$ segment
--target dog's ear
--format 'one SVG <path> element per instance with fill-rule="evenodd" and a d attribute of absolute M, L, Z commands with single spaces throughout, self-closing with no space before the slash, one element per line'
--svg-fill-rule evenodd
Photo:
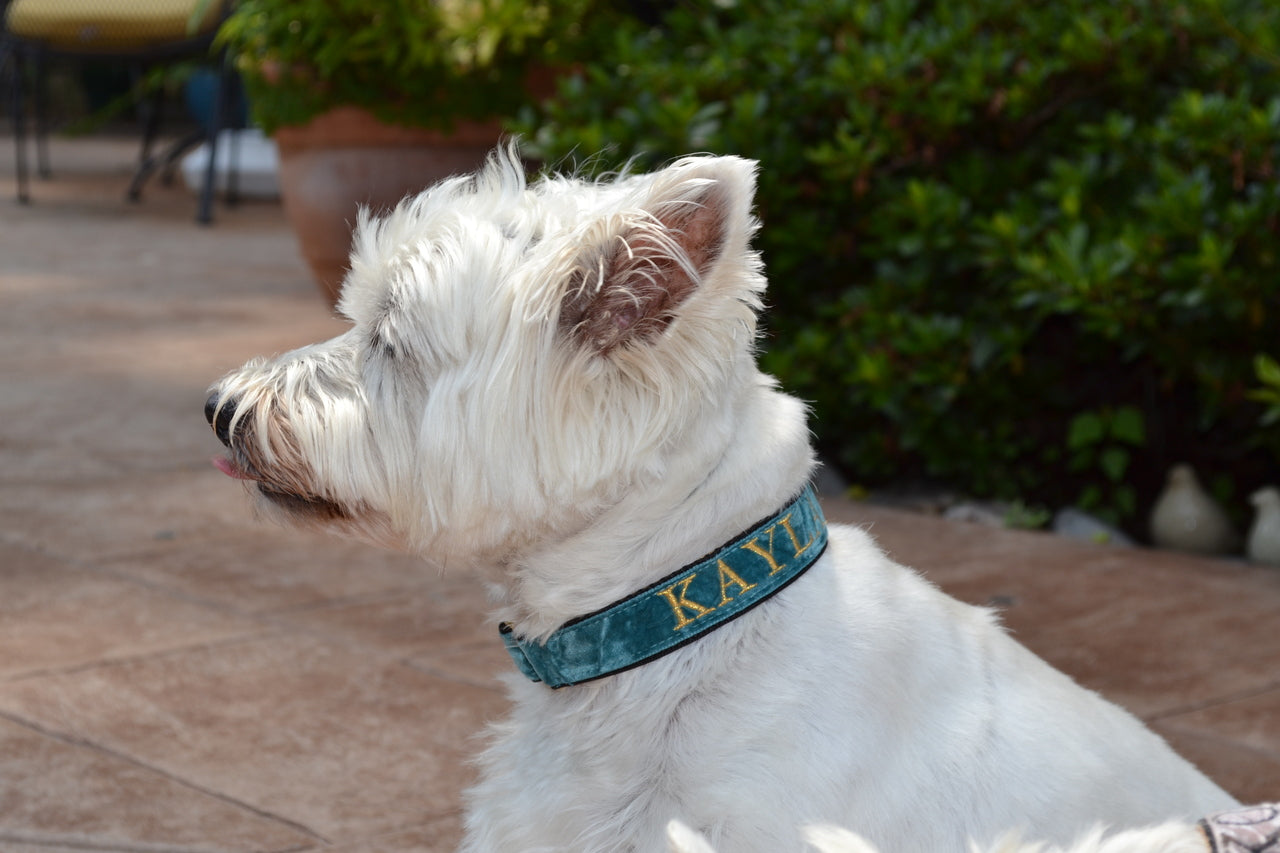
<path fill-rule="evenodd" d="M 565 290 L 560 313 L 560 329 L 580 345 L 604 356 L 624 345 L 652 340 L 672 323 L 681 304 L 711 275 L 735 234 L 743 244 L 751 229 L 750 208 L 754 191 L 755 163 L 735 157 L 688 158 L 655 175 L 635 215 L 606 220 L 607 235 L 580 258 Z M 730 247 L 741 252 L 746 245 Z"/>

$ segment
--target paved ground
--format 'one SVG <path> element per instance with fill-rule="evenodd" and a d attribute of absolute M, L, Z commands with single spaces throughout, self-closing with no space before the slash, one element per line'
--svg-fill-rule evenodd
<path fill-rule="evenodd" d="M 55 145 L 56 180 L 36 185 L 34 206 L 13 203 L 8 141 L 0 139 L 0 851 L 330 851 L 336 853 L 451 849 L 459 831 L 459 793 L 472 775 L 466 760 L 484 723 L 505 711 L 496 675 L 509 669 L 474 582 L 428 572 L 410 559 L 260 525 L 251 517 L 242 493 L 207 464 L 218 446 L 200 417 L 207 383 L 246 359 L 324 337 L 342 328 L 320 304 L 276 205 L 220 209 L 213 228 L 196 227 L 189 195 L 153 187 L 138 206 L 122 202 L 133 145 L 98 142 Z M 1045 534 L 1002 532 L 831 499 L 830 516 L 869 526 L 889 551 L 965 600 L 999 605 L 1019 639 L 1078 679 L 1133 709 L 1243 800 L 1280 799 L 1280 572 L 1227 562 L 1069 543 Z"/>

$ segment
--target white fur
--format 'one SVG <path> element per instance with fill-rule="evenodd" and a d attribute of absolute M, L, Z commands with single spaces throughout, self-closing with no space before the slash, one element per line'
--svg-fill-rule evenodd
<path fill-rule="evenodd" d="M 1109 836 L 1100 828 L 1094 828 L 1064 847 L 1026 841 L 1017 833 L 1006 834 L 987 847 L 970 842 L 969 853 L 1210 853 L 1210 847 L 1202 830 L 1194 823 L 1172 821 L 1152 827 L 1127 830 Z M 882 853 L 860 836 L 847 830 L 827 825 L 816 825 L 805 829 L 803 835 L 808 845 L 818 853 Z M 667 826 L 669 853 L 717 853 L 706 839 L 679 821 L 673 821 Z"/>
<path fill-rule="evenodd" d="M 527 186 L 513 152 L 502 152 L 479 175 L 446 182 L 403 204 L 380 223 L 362 217 L 341 306 L 354 326 L 335 340 L 244 367 L 214 388 L 237 425 L 228 466 L 260 484 L 265 510 L 414 551 L 447 569 L 487 568 L 499 587 L 495 616 L 533 638 L 649 585 L 770 514 L 802 487 L 813 467 L 803 407 L 755 368 L 754 343 L 764 280 L 751 240 L 754 164 L 732 157 L 688 157 L 657 173 L 595 184 L 558 176 Z M 1127 713 L 1077 686 L 1011 640 L 988 612 L 959 603 L 883 555 L 863 531 L 834 526 L 829 549 L 805 576 L 771 600 L 693 644 L 629 672 L 557 691 L 510 676 L 513 711 L 480 759 L 481 779 L 468 796 L 466 852 L 662 850 L 671 817 L 684 819 L 724 853 L 802 850 L 804 826 L 823 823 L 852 827 L 886 852 L 964 850 L 964 838 L 986 845 L 1013 828 L 1064 845 L 1095 823 L 1129 827 L 1226 808 L 1234 802 Z M 681 283 L 693 282 L 674 309 L 645 326 L 638 318 Z"/>

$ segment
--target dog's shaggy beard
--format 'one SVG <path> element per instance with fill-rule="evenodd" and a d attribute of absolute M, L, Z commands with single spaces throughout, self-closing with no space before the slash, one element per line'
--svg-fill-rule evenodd
<path fill-rule="evenodd" d="M 215 419 L 227 409 L 228 459 L 219 465 L 226 473 L 244 481 L 254 495 L 256 508 L 264 515 L 294 526 L 317 528 L 391 547 L 401 544 L 385 512 L 376 508 L 367 496 L 385 494 L 385 483 L 377 475 L 385 466 L 372 464 L 380 455 L 377 444 L 350 440 L 364 431 L 368 409 L 364 393 L 349 373 L 347 355 L 340 344 L 327 350 L 312 346 L 272 362 L 254 361 L 220 385 L 220 397 Z M 346 437 L 347 448 L 334 447 Z"/>

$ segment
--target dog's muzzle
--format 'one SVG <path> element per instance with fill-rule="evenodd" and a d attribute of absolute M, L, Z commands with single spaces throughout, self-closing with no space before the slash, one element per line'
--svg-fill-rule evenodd
<path fill-rule="evenodd" d="M 236 420 L 238 400 L 234 397 L 224 399 L 215 391 L 206 401 L 204 411 L 207 420 L 218 438 L 231 452 L 226 455 L 213 458 L 213 465 L 224 474 L 234 479 L 253 482 L 262 496 L 296 517 L 322 522 L 347 521 L 351 519 L 351 512 L 342 505 L 330 499 L 298 490 L 296 485 L 285 485 L 279 481 L 279 472 L 274 476 L 263 473 L 245 453 L 245 419 Z M 286 482 L 293 483 L 295 478 L 285 477 Z"/>
<path fill-rule="evenodd" d="M 217 437 L 231 452 L 225 456 L 215 457 L 212 461 L 215 467 L 234 479 L 259 481 L 262 479 L 257 470 L 244 456 L 244 420 L 236 421 L 237 401 L 234 397 L 223 399 L 216 391 L 205 401 L 205 416 Z"/>
<path fill-rule="evenodd" d="M 223 401 L 215 391 L 206 401 L 204 409 L 205 416 L 220 441 L 226 446 L 231 447 L 231 424 L 235 414 L 236 408 L 234 399 Z"/>

